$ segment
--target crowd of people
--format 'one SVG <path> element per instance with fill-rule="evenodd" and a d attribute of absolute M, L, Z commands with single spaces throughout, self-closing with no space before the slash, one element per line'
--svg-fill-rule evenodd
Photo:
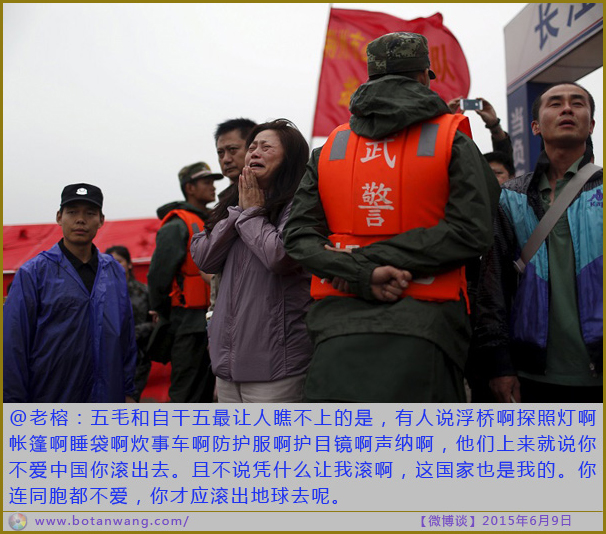
<path fill-rule="evenodd" d="M 19 268 L 4 307 L 4 402 L 139 402 L 153 361 L 171 362 L 170 402 L 465 402 L 469 398 L 481 402 L 602 402 L 602 169 L 594 165 L 590 136 L 595 125 L 593 97 L 577 83 L 555 83 L 534 101 L 531 127 L 545 147 L 533 172 L 515 178 L 511 142 L 491 104 L 485 98 L 477 112 L 491 133 L 494 151 L 483 155 L 472 140 L 469 120 L 459 108 L 459 97 L 446 104 L 429 86 L 434 78 L 425 36 L 399 31 L 381 37 L 368 44 L 368 80 L 351 95 L 349 122 L 336 128 L 323 146 L 312 151 L 296 126 L 285 118 L 259 124 L 242 118 L 225 121 L 216 128 L 215 142 L 221 173 L 214 173 L 205 161 L 186 166 L 177 174 L 184 200 L 169 203 L 156 210 L 161 222 L 146 286 L 134 279 L 129 251 L 119 244 L 101 254 L 92 242 L 104 221 L 102 190 L 81 182 L 64 187 L 57 216 L 64 238 Z M 230 180 L 214 209 L 215 180 Z"/>

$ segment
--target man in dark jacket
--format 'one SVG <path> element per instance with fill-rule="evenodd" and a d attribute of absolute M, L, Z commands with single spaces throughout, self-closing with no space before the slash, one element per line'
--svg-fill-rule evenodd
<path fill-rule="evenodd" d="M 209 285 L 194 264 L 189 251 L 191 236 L 201 231 L 208 215 L 207 204 L 215 200 L 214 180 L 223 178 L 222 174 L 213 174 L 206 163 L 200 162 L 184 167 L 179 173 L 179 181 L 185 200 L 168 203 L 157 210 L 158 217 L 163 221 L 156 237 L 156 246 L 148 274 L 148 285 L 151 307 L 158 323 L 158 333 L 164 331 L 174 338 L 171 351 L 171 384 L 169 390 L 170 402 L 211 402 L 214 386 L 214 378 L 210 369 L 210 361 L 207 349 L 206 322 L 205 316 L 209 301 Z"/>
<path fill-rule="evenodd" d="M 80 183 L 66 186 L 62 192 L 60 208 L 55 219 L 63 230 L 63 237 L 57 244 L 25 263 L 17 272 L 4 307 L 4 402 L 56 403 L 71 402 L 132 402 L 135 390 L 133 380 L 137 352 L 132 310 L 122 267 L 109 255 L 100 253 L 92 242 L 104 222 L 102 191 L 94 185 Z"/>
<path fill-rule="evenodd" d="M 383 36 L 367 46 L 369 81 L 358 88 L 350 101 L 351 121 L 335 130 L 323 148 L 315 150 L 294 199 L 292 211 L 284 233 L 287 252 L 317 277 L 312 295 L 319 299 L 307 315 L 307 326 L 316 347 L 304 391 L 310 401 L 393 402 L 464 402 L 463 371 L 471 331 L 466 300 L 464 262 L 483 254 L 492 243 L 492 218 L 499 194 L 498 183 L 474 142 L 459 130 L 468 130 L 468 119 L 450 114 L 447 104 L 428 87 L 435 74 L 430 70 L 427 41 L 423 35 L 400 32 Z"/>
<path fill-rule="evenodd" d="M 246 154 L 246 140 L 250 132 L 256 125 L 254 121 L 244 118 L 228 119 L 217 125 L 214 136 L 218 159 L 223 175 L 229 179 L 230 183 L 218 196 L 220 202 L 228 197 L 237 186 L 238 180 L 243 168 Z M 212 317 L 221 279 L 221 271 L 212 275 L 210 282 L 211 292 L 210 303 L 207 315 L 208 320 Z"/>
<path fill-rule="evenodd" d="M 551 230 L 546 240 L 530 260 L 520 277 L 514 269 L 514 263 L 540 220 L 548 213 L 551 205 L 575 174 L 592 160 L 593 154 L 586 142 L 594 127 L 595 103 L 590 94 L 577 84 L 565 83 L 552 86 L 537 98 L 532 108 L 532 131 L 543 138 L 544 148 L 534 171 L 504 183 L 495 225 L 495 245 L 483 259 L 477 300 L 478 304 L 474 346 L 490 377 L 490 386 L 497 400 L 503 402 L 602 402 L 603 307 L 602 303 L 603 265 L 602 254 L 603 232 L 603 175 L 601 169 L 592 175 Z"/>
<path fill-rule="evenodd" d="M 251 130 L 256 126 L 255 122 L 249 119 L 243 118 L 236 118 L 227 120 L 219 124 L 215 131 L 214 136 L 218 159 L 223 175 L 227 177 L 230 181 L 228 188 L 236 184 L 244 166 L 244 160 L 246 153 L 246 139 Z M 220 201 L 229 192 L 226 188 L 219 196 Z"/>

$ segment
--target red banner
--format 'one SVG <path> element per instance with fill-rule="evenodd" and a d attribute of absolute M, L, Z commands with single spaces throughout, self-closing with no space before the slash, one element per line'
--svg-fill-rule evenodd
<path fill-rule="evenodd" d="M 441 14 L 437 13 L 428 18 L 419 18 L 408 21 L 383 13 L 357 10 L 331 9 L 325 45 L 312 136 L 327 137 L 335 127 L 349 120 L 349 105 L 350 97 L 357 88 L 368 79 L 366 61 L 366 48 L 369 42 L 387 33 L 405 31 L 422 34 L 428 39 L 431 68 L 436 73 L 436 79 L 431 82 L 431 89 L 438 93 L 446 102 L 458 96 L 468 97 L 470 78 L 466 59 L 458 42 L 451 32 L 442 24 L 443 18 Z"/>

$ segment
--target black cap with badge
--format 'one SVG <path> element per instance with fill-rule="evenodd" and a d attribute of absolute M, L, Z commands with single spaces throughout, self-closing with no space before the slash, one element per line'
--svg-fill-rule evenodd
<path fill-rule="evenodd" d="M 67 203 L 78 201 L 84 201 L 92 203 L 101 208 L 103 204 L 103 195 L 100 188 L 91 184 L 81 183 L 68 185 L 64 188 L 61 195 L 61 200 L 60 209 Z"/>

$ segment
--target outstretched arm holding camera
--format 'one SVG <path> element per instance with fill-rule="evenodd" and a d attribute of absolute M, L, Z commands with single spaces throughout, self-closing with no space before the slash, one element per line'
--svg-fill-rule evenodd
<path fill-rule="evenodd" d="M 474 101 L 479 101 L 481 105 L 473 108 L 480 117 L 484 123 L 486 128 L 490 130 L 492 143 L 493 147 L 493 151 L 503 152 L 513 158 L 513 150 L 511 140 L 508 134 L 502 128 L 495 109 L 485 98 L 479 98 Z M 448 107 L 452 113 L 464 113 L 468 108 L 464 104 L 470 100 L 465 99 L 461 96 L 454 99 L 448 102 Z M 461 106 L 462 101 L 466 102 Z"/>

